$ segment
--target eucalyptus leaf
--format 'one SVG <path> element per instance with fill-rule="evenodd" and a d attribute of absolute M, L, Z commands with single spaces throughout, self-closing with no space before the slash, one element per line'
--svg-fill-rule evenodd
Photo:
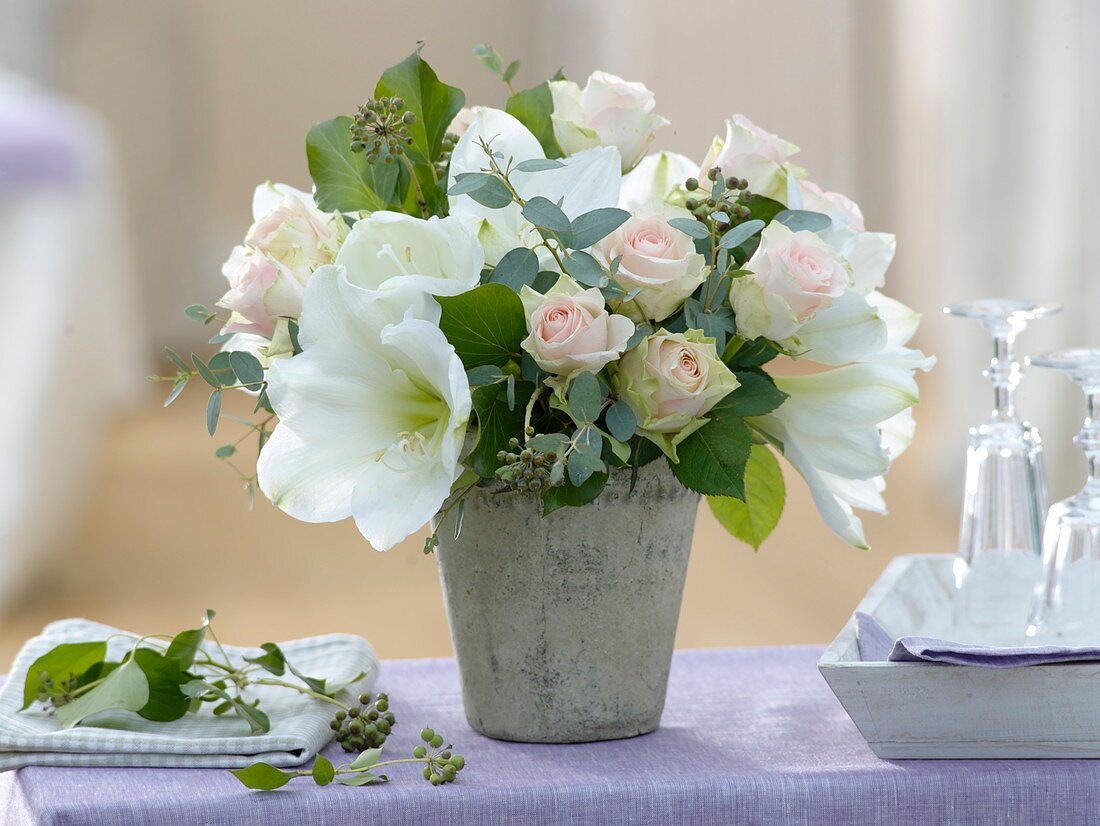
<path fill-rule="evenodd" d="M 542 159 L 535 159 L 524 160 L 514 167 L 514 171 L 529 173 L 555 169 L 563 167 L 565 165 L 560 161 L 552 158 Z"/>
<path fill-rule="evenodd" d="M 242 351 L 232 351 L 228 353 L 229 364 L 238 382 L 244 385 L 258 385 L 264 381 L 264 370 L 258 359 L 250 353 Z"/>
<path fill-rule="evenodd" d="M 216 389 L 211 392 L 208 402 L 206 416 L 207 427 L 208 431 L 211 436 L 215 435 L 222 406 L 221 389 Z"/>
<path fill-rule="evenodd" d="M 211 369 L 196 354 L 192 354 L 191 359 L 194 366 L 200 377 L 209 385 L 214 388 L 221 388 L 221 382 Z"/>
<path fill-rule="evenodd" d="M 180 375 L 173 384 L 169 394 L 166 399 L 163 406 L 168 407 L 180 395 L 189 382 L 189 375 Z"/>
<path fill-rule="evenodd" d="M 231 364 L 230 353 L 223 351 L 215 354 L 208 363 L 209 369 L 216 377 L 221 387 L 230 387 L 237 383 Z"/>
<path fill-rule="evenodd" d="M 581 284 L 593 287 L 604 287 L 610 282 L 606 273 L 597 261 L 588 253 L 581 251 L 573 251 L 564 257 L 563 264 L 568 274 Z"/>
<path fill-rule="evenodd" d="M 592 373 L 583 372 L 579 374 L 570 384 L 568 393 L 569 411 L 575 421 L 582 424 L 595 422 L 599 415 L 603 399 L 599 381 Z"/>
<path fill-rule="evenodd" d="M 634 435 L 637 425 L 637 419 L 631 407 L 625 401 L 617 401 L 608 408 L 605 414 L 605 425 L 612 436 L 622 442 L 627 442 Z"/>
<path fill-rule="evenodd" d="M 774 219 L 784 224 L 793 231 L 807 231 L 816 232 L 828 229 L 832 223 L 832 219 L 826 214 L 811 211 L 787 209 L 779 212 Z"/>
<path fill-rule="evenodd" d="M 569 229 L 571 246 L 576 249 L 583 249 L 591 246 L 619 228 L 624 222 L 630 218 L 630 213 L 621 209 L 608 207 L 594 210 L 580 215 L 571 222 Z"/>
<path fill-rule="evenodd" d="M 710 230 L 702 223 L 694 219 L 686 218 L 674 218 L 667 221 L 671 226 L 695 239 L 702 240 L 710 237 Z"/>
<path fill-rule="evenodd" d="M 537 254 L 532 250 L 525 247 L 518 247 L 505 254 L 493 269 L 489 281 L 493 283 L 501 283 L 518 293 L 522 290 L 522 286 L 532 286 L 539 273 L 539 262 Z"/>
<path fill-rule="evenodd" d="M 527 201 L 522 210 L 523 217 L 537 227 L 548 230 L 557 234 L 564 234 L 570 230 L 571 222 L 562 210 L 550 200 L 541 196 L 535 196 Z"/>
<path fill-rule="evenodd" d="M 760 220 L 749 220 L 736 226 L 725 232 L 719 240 L 718 245 L 720 249 L 729 249 L 739 246 L 765 227 L 765 223 Z"/>
<path fill-rule="evenodd" d="M 500 209 L 512 203 L 512 195 L 503 182 L 497 176 L 484 173 L 461 173 L 456 178 L 456 183 L 449 191 L 449 195 L 458 195 L 465 194 L 484 206 L 494 209 Z"/>
<path fill-rule="evenodd" d="M 172 363 L 182 371 L 188 374 L 191 370 L 190 366 L 171 348 L 166 346 L 164 349 L 166 355 Z"/>

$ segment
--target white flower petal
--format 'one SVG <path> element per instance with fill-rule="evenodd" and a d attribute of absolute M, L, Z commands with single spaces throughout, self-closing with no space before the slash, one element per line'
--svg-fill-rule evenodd
<path fill-rule="evenodd" d="M 791 396 L 772 414 L 799 431 L 826 436 L 882 422 L 918 401 L 919 393 L 910 369 L 880 364 L 854 364 L 811 375 L 775 377 L 776 386 Z"/>
<path fill-rule="evenodd" d="M 259 220 L 279 206 L 283 198 L 289 195 L 296 198 L 309 207 L 317 208 L 312 195 L 284 184 L 268 181 L 255 188 L 252 205 L 253 221 Z"/>
<path fill-rule="evenodd" d="M 698 164 L 681 154 L 670 152 L 661 152 L 648 155 L 630 172 L 623 176 L 620 187 L 619 206 L 633 213 L 651 201 L 665 201 L 678 186 L 682 186 L 687 179 L 697 174 Z"/>
<path fill-rule="evenodd" d="M 804 350 L 803 357 L 819 363 L 837 366 L 864 359 L 882 351 L 887 346 L 888 332 L 886 322 L 881 319 L 875 307 L 856 291 L 849 290 L 834 301 L 832 305 L 818 312 L 816 316 L 800 328 L 797 334 L 798 341 Z"/>

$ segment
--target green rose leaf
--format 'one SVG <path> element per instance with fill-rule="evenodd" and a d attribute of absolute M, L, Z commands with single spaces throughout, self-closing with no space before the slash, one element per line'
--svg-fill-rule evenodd
<path fill-rule="evenodd" d="M 766 445 L 753 445 L 745 471 L 745 497 L 744 501 L 732 497 L 708 496 L 708 503 L 717 520 L 730 534 L 757 549 L 770 534 L 777 524 L 785 504 L 785 485 L 781 469 L 773 452 Z"/>
<path fill-rule="evenodd" d="M 520 344 L 527 334 L 526 322 L 520 297 L 511 289 L 501 284 L 489 283 L 456 296 L 436 298 L 442 308 L 440 327 L 468 370 L 488 363 L 502 368 L 508 361 L 521 359 Z"/>
<path fill-rule="evenodd" d="M 22 710 L 28 707 L 36 700 L 40 675 L 44 674 L 56 684 L 74 677 L 79 678 L 104 660 L 107 650 L 105 640 L 77 643 L 64 643 L 56 646 L 31 664 L 25 678 Z"/>
<path fill-rule="evenodd" d="M 259 647 L 266 653 L 256 656 L 247 656 L 243 658 L 246 662 L 258 665 L 276 676 L 282 676 L 286 669 L 286 659 L 278 644 L 267 642 Z"/>
<path fill-rule="evenodd" d="M 260 762 L 239 770 L 230 770 L 232 774 L 244 785 L 249 788 L 268 791 L 277 789 L 285 785 L 296 776 L 296 773 L 282 770 L 267 763 Z"/>
<path fill-rule="evenodd" d="M 63 729 L 70 729 L 85 719 L 102 711 L 118 709 L 136 712 L 146 706 L 150 698 L 149 682 L 137 661 L 133 657 L 109 673 L 102 683 L 78 697 L 72 702 L 57 708 L 55 715 Z"/>
<path fill-rule="evenodd" d="M 776 386 L 772 377 L 763 371 L 745 369 L 733 371 L 741 385 L 724 397 L 712 410 L 708 417 L 724 417 L 731 416 L 742 418 L 765 415 L 781 405 L 788 396 Z"/>
<path fill-rule="evenodd" d="M 505 111 L 513 116 L 535 135 L 548 158 L 560 158 L 562 153 L 555 137 L 551 117 L 554 107 L 548 81 L 529 89 L 521 91 L 511 96 L 506 103 Z"/>
<path fill-rule="evenodd" d="M 333 765 L 327 758 L 320 754 L 318 754 L 312 767 L 311 773 L 314 780 L 318 786 L 325 786 L 332 782 L 335 776 L 335 769 Z"/>
<path fill-rule="evenodd" d="M 152 649 L 140 648 L 134 652 L 134 659 L 146 678 L 148 685 L 148 702 L 137 711 L 140 716 L 149 720 L 164 722 L 180 719 L 189 711 L 190 699 L 180 691 L 180 683 L 184 678 L 180 660 L 174 657 L 166 656 Z"/>
<path fill-rule="evenodd" d="M 826 214 L 810 211 L 785 209 L 776 214 L 774 219 L 784 224 L 794 232 L 806 230 L 813 232 L 821 231 L 831 227 L 832 219 Z"/>
<path fill-rule="evenodd" d="M 423 60 L 418 49 L 402 62 L 386 70 L 375 87 L 375 97 L 399 97 L 403 99 L 407 110 L 416 114 L 416 121 L 406 127 L 413 141 L 407 152 L 416 163 L 432 164 L 439 158 L 443 138 L 448 127 L 465 102 L 465 95 L 461 90 L 441 82 L 428 63 Z"/>
<path fill-rule="evenodd" d="M 519 294 L 523 286 L 532 286 L 539 273 L 539 262 L 537 254 L 532 250 L 525 247 L 520 247 L 510 251 L 504 255 L 493 269 L 489 279 L 489 283 L 502 283 Z"/>
<path fill-rule="evenodd" d="M 583 214 L 574 219 L 570 225 L 571 246 L 576 249 L 583 249 L 593 245 L 614 231 L 630 218 L 630 213 L 621 209 L 608 207 L 597 209 Z"/>
<path fill-rule="evenodd" d="M 744 476 L 752 442 L 748 427 L 738 416 L 725 414 L 716 407 L 708 414 L 711 418 L 703 427 L 688 436 L 677 448 L 678 462 L 669 464 L 676 478 L 688 488 L 702 494 L 726 496 L 744 500 Z"/>
<path fill-rule="evenodd" d="M 342 116 L 315 125 L 306 136 L 306 152 L 309 171 L 316 187 L 316 201 L 320 209 L 331 212 L 375 211 L 400 203 L 396 190 L 400 167 L 397 163 L 368 165 L 365 153 L 354 153 L 350 150 L 352 118 Z"/>

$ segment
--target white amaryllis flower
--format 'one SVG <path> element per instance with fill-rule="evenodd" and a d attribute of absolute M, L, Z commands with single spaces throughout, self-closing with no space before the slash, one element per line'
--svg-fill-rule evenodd
<path fill-rule="evenodd" d="M 619 206 L 633 213 L 639 208 L 654 201 L 666 202 L 677 188 L 683 186 L 687 179 L 696 175 L 698 170 L 698 164 L 686 156 L 672 152 L 661 152 L 648 155 L 631 171 L 623 176 L 620 187 Z"/>
<path fill-rule="evenodd" d="M 453 217 L 424 219 L 389 211 L 378 211 L 356 222 L 339 251 L 334 263 L 347 267 L 349 282 L 362 288 L 382 291 L 412 285 L 433 295 L 454 296 L 478 286 L 484 262 L 484 254 L 476 237 L 459 219 Z"/>
<path fill-rule="evenodd" d="M 818 509 L 831 531 L 856 547 L 867 548 L 860 520 L 853 514 L 853 507 L 885 513 L 881 492 L 884 487 L 883 475 L 913 435 L 906 412 L 920 397 L 910 368 L 887 364 L 855 364 L 812 375 L 775 378 L 776 385 L 790 396 L 771 414 L 750 421 L 781 444 L 784 456 L 806 480 Z"/>
<path fill-rule="evenodd" d="M 615 207 L 618 201 L 620 180 L 620 154 L 613 146 L 582 151 L 561 160 L 562 167 L 535 172 L 511 172 L 508 178 L 524 201 L 539 195 L 559 205 L 570 220 L 600 207 Z M 452 186 L 459 174 L 483 172 L 487 167 L 489 159 L 481 145 L 482 140 L 502 156 L 501 165 L 546 157 L 536 137 L 514 117 L 500 110 L 475 106 L 472 120 L 453 150 L 449 170 L 448 187 Z M 520 207 L 514 202 L 500 209 L 482 206 L 467 194 L 449 196 L 449 216 L 462 222 L 476 234 L 484 249 L 487 264 L 494 265 L 510 250 L 524 246 L 535 248 L 542 240 L 535 228 L 522 216 Z M 545 267 L 551 259 L 544 249 L 539 249 Z"/>
<path fill-rule="evenodd" d="M 383 291 L 368 291 L 349 283 L 344 266 L 332 265 L 318 269 L 306 290 L 298 337 L 303 352 L 291 359 L 276 361 L 268 372 L 268 394 L 280 422 L 261 453 L 257 466 L 259 486 L 275 505 L 294 517 L 307 522 L 334 522 L 352 515 L 361 533 L 377 550 L 387 550 L 429 521 L 445 500 L 461 471 L 459 459 L 471 411 L 471 394 L 463 365 L 437 325 L 440 307 L 425 293 L 408 284 Z"/>
<path fill-rule="evenodd" d="M 637 165 L 658 129 L 669 124 L 668 120 L 653 113 L 655 101 L 653 92 L 640 83 L 624 81 L 621 77 L 597 70 L 588 79 L 583 90 L 573 81 L 563 80 L 549 82 L 553 105 L 552 121 L 555 138 L 564 154 L 568 155 L 599 146 L 614 146 L 621 152 L 622 171 L 626 173 Z"/>

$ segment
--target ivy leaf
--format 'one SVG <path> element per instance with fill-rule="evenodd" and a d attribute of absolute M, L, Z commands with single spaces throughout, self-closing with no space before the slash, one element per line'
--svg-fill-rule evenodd
<path fill-rule="evenodd" d="M 524 407 L 534 388 L 525 381 L 518 388 L 518 403 L 509 408 L 506 397 L 506 389 L 497 384 L 480 387 L 472 392 L 473 405 L 478 424 L 478 440 L 464 462 L 481 477 L 492 477 L 495 471 L 501 464 L 496 457 L 498 452 L 507 448 L 509 439 L 519 435 L 522 431 L 525 413 Z"/>
<path fill-rule="evenodd" d="M 806 230 L 816 232 L 824 230 L 831 226 L 833 220 L 827 215 L 822 213 L 810 211 L 785 209 L 775 215 L 774 219 L 784 224 L 794 232 Z"/>
<path fill-rule="evenodd" d="M 170 643 L 165 656 L 175 658 L 180 661 L 181 668 L 185 670 L 191 667 L 205 637 L 205 626 L 201 628 L 183 631 L 176 635 Z"/>
<path fill-rule="evenodd" d="M 24 684 L 23 704 L 22 709 L 29 707 L 35 700 L 37 696 L 40 675 L 44 673 L 56 684 L 74 677 L 79 677 L 104 660 L 107 648 L 105 640 L 77 643 L 63 643 L 56 646 L 33 662 L 28 669 Z"/>
<path fill-rule="evenodd" d="M 363 772 L 350 775 L 342 776 L 338 781 L 345 786 L 353 786 L 374 785 L 389 782 L 389 778 L 384 775 L 377 775 L 367 772 Z"/>
<path fill-rule="evenodd" d="M 319 786 L 325 786 L 332 782 L 335 776 L 335 770 L 333 765 L 327 758 L 320 754 L 318 754 L 312 767 L 311 773 L 315 783 Z"/>
<path fill-rule="evenodd" d="M 677 449 L 678 461 L 669 463 L 676 478 L 689 489 L 707 495 L 717 495 L 745 499 L 744 476 L 752 442 L 749 429 L 739 417 L 732 415 L 723 415 L 716 408 L 710 414 L 711 420 L 681 442 Z"/>
<path fill-rule="evenodd" d="M 259 647 L 265 652 L 263 655 L 242 657 L 245 661 L 260 666 L 269 672 L 277 676 L 282 676 L 286 669 L 286 658 L 277 644 L 266 642 Z"/>
<path fill-rule="evenodd" d="M 316 201 L 319 208 L 329 212 L 354 212 L 362 210 L 373 211 L 383 209 L 400 201 L 395 191 L 398 178 L 398 163 L 368 165 L 366 153 L 352 153 L 351 118 L 342 116 L 315 125 L 305 138 L 308 169 L 316 187 Z"/>
<path fill-rule="evenodd" d="M 406 127 L 414 142 L 408 147 L 408 153 L 414 161 L 424 164 L 434 163 L 439 157 L 444 136 L 448 127 L 465 102 L 465 95 L 461 90 L 441 82 L 428 63 L 423 60 L 418 49 L 402 62 L 384 71 L 375 89 L 375 97 L 399 97 L 403 99 L 407 109 L 416 115 L 416 121 Z"/>
<path fill-rule="evenodd" d="M 525 247 L 520 247 L 510 251 L 504 255 L 493 269 L 489 279 L 489 283 L 502 283 L 518 293 L 522 290 L 522 286 L 532 286 L 539 273 L 539 262 L 537 254 L 532 250 Z"/>
<path fill-rule="evenodd" d="M 181 661 L 174 657 L 170 657 L 148 648 L 139 648 L 133 654 L 134 660 L 145 676 L 148 684 L 148 701 L 136 712 L 145 719 L 161 722 L 166 722 L 179 719 L 189 711 L 190 699 L 180 691 L 180 685 L 182 677 Z"/>
<path fill-rule="evenodd" d="M 363 769 L 371 767 L 377 763 L 383 751 L 381 748 L 373 748 L 364 751 L 350 764 L 349 768 L 354 769 Z"/>
<path fill-rule="evenodd" d="M 785 485 L 781 469 L 773 452 L 765 445 L 753 445 L 745 471 L 745 501 L 730 497 L 707 496 L 708 504 L 719 522 L 730 534 L 757 549 L 775 528 L 785 504 Z"/>
<path fill-rule="evenodd" d="M 520 343 L 527 334 L 526 321 L 521 301 L 515 292 L 502 284 L 489 283 L 456 296 L 436 298 L 442 308 L 439 326 L 468 370 L 487 364 L 503 367 L 509 360 L 521 358 Z"/>
<path fill-rule="evenodd" d="M 150 696 L 149 682 L 137 661 L 132 657 L 108 674 L 101 684 L 83 694 L 71 702 L 56 709 L 55 714 L 63 729 L 70 729 L 88 717 L 103 711 L 115 709 L 134 711 L 141 709 L 149 702 Z"/>
<path fill-rule="evenodd" d="M 288 772 L 263 762 L 259 762 L 241 770 L 230 770 L 232 774 L 244 785 L 249 788 L 268 791 L 277 789 L 285 785 L 297 775 L 293 772 Z"/>
<path fill-rule="evenodd" d="M 583 249 L 593 245 L 620 227 L 624 222 L 630 218 L 630 213 L 625 210 L 610 207 L 596 209 L 578 216 L 570 225 L 571 245 L 576 249 Z"/>
<path fill-rule="evenodd" d="M 513 116 L 535 135 L 548 158 L 561 158 L 562 153 L 555 137 L 551 117 L 554 107 L 548 81 L 514 94 L 506 102 L 505 111 Z"/>

